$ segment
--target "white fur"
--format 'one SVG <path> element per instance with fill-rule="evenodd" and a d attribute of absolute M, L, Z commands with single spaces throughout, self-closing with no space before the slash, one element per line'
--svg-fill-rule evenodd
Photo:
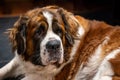
<path fill-rule="evenodd" d="M 85 80 L 89 79 L 88 72 L 91 77 L 94 73 L 95 74 L 96 71 L 101 62 L 102 58 L 101 60 L 100 56 L 102 52 L 102 48 L 106 43 L 107 45 L 108 40 L 109 42 L 109 37 L 106 37 L 102 44 L 100 44 L 93 54 L 89 59 L 88 62 L 87 62 L 85 67 L 83 67 L 84 62 L 82 65 L 81 65 L 75 77 L 75 80 Z"/>
<path fill-rule="evenodd" d="M 119 52 L 120 54 L 120 48 L 119 48 L 115 50 L 112 51 L 112 53 L 111 51 L 109 55 L 105 57 L 105 58 L 102 62 L 99 68 L 98 67 L 98 71 L 93 79 L 94 80 L 112 80 L 112 75 L 113 77 L 114 73 L 112 69 L 111 65 L 109 61 L 110 59 L 115 57 Z"/>
<path fill-rule="evenodd" d="M 44 67 L 40 66 L 36 66 L 29 62 L 23 62 L 24 66 L 22 69 L 25 71 L 25 77 L 21 80 L 42 80 L 40 79 L 45 80 L 52 80 L 54 75 L 56 74 L 53 74 L 55 70 L 56 72 L 56 67 L 53 65 L 49 65 Z"/>

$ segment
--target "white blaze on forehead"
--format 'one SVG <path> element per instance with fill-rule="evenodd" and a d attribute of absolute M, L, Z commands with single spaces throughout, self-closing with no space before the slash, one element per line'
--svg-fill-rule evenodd
<path fill-rule="evenodd" d="M 49 27 L 53 26 L 52 25 L 52 23 L 53 15 L 46 11 L 44 11 L 43 14 L 44 16 L 47 20 Z"/>
<path fill-rule="evenodd" d="M 53 32 L 52 26 L 53 16 L 50 12 L 44 11 L 43 14 L 44 16 L 47 20 L 48 25 L 48 29 L 45 37 L 43 41 L 46 45 L 46 42 L 51 39 L 55 39 L 60 40 L 60 37 L 56 34 Z"/>

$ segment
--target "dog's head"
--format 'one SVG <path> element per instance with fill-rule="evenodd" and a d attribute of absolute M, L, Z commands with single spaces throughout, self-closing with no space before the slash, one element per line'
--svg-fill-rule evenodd
<path fill-rule="evenodd" d="M 54 65 L 59 64 L 59 65 L 65 62 L 69 59 L 71 54 L 70 53 L 74 43 L 74 40 L 77 36 L 78 27 L 79 25 L 75 19 L 73 14 L 67 11 L 62 8 L 55 6 L 49 6 L 47 7 L 39 8 L 28 11 L 28 12 L 20 17 L 16 23 L 15 23 L 13 28 L 9 29 L 9 36 L 11 41 L 13 45 L 13 49 L 14 51 L 16 50 L 18 54 L 18 55 L 22 56 L 22 57 L 25 61 L 29 61 L 36 65 L 39 65 L 46 66 L 50 64 Z"/>

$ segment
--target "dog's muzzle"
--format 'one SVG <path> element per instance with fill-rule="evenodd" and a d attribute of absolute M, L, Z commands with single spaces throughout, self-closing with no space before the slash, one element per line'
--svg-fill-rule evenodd
<path fill-rule="evenodd" d="M 52 40 L 48 41 L 46 45 L 46 49 L 49 54 L 49 59 L 47 60 L 51 63 L 54 63 L 59 62 L 59 61 L 61 57 L 61 45 L 59 40 Z"/>

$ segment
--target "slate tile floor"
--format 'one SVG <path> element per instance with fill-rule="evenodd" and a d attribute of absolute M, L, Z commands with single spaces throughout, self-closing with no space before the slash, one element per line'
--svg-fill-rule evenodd
<path fill-rule="evenodd" d="M 0 18 L 0 68 L 10 61 L 13 57 L 14 55 L 11 50 L 11 46 L 8 39 L 8 36 L 5 34 L 4 33 L 6 30 L 7 29 L 11 27 L 12 27 L 12 26 L 17 19 L 19 17 L 2 17 L 4 18 Z"/>

